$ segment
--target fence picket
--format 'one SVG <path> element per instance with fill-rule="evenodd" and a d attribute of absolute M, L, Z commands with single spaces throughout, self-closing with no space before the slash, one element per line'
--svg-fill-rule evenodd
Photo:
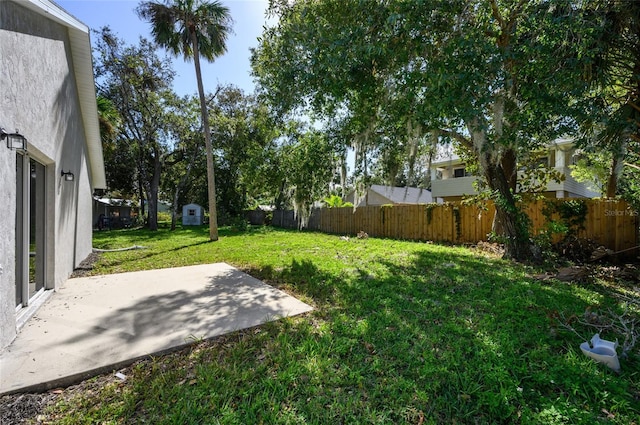
<path fill-rule="evenodd" d="M 354 212 L 353 207 L 313 209 L 312 214 L 313 218 L 310 222 L 311 229 L 328 233 L 355 235 L 361 230 L 373 237 L 377 237 L 459 243 L 474 243 L 486 239 L 491 230 L 496 208 L 491 201 L 481 207 L 476 205 L 450 204 L 369 206 L 358 208 Z M 587 205 L 587 213 L 583 229 L 578 232 L 579 237 L 591 239 L 604 246 L 615 251 L 627 250 L 639 244 L 639 228 L 640 222 L 637 211 L 632 210 L 625 201 L 613 200 L 581 199 Z M 542 212 L 546 201 L 540 200 L 531 203 L 524 208 L 531 220 L 533 235 L 545 228 L 547 219 Z M 291 211 L 274 211 L 272 224 L 279 227 L 294 228 L 298 225 Z M 563 202 L 567 200 L 554 200 L 551 202 Z M 557 219 L 559 215 L 555 214 L 551 219 Z"/>

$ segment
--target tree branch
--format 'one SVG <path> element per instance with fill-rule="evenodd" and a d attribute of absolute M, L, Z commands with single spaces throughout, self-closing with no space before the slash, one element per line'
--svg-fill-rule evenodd
<path fill-rule="evenodd" d="M 524 7 L 528 0 L 520 0 L 520 1 L 515 7 L 509 17 L 509 22 L 507 23 L 507 27 L 511 30 L 513 29 L 513 25 L 515 25 L 515 22 L 519 15 L 521 14 Z"/>
<path fill-rule="evenodd" d="M 185 158 L 184 152 L 181 150 L 175 150 L 173 151 L 168 153 L 161 156 L 161 161 L 162 161 L 164 165 L 172 166 L 184 160 Z M 175 159 L 171 160 L 168 159 L 172 157 Z"/>
<path fill-rule="evenodd" d="M 222 89 L 223 87 L 219 85 L 216 88 L 216 89 L 215 93 L 211 94 L 209 99 L 205 100 L 207 105 L 212 104 Z"/>
<path fill-rule="evenodd" d="M 635 169 L 640 170 L 640 166 L 633 164 L 625 162 L 624 165 L 627 166 L 628 166 Z"/>
<path fill-rule="evenodd" d="M 500 13 L 496 0 L 491 0 L 490 3 L 493 17 L 498 21 L 500 27 L 504 29 L 504 21 Z"/>
<path fill-rule="evenodd" d="M 439 134 L 450 137 L 458 141 L 464 146 L 469 149 L 473 149 L 473 145 L 472 141 L 468 138 L 467 138 L 458 132 L 449 130 L 437 129 L 439 130 L 436 130 Z"/>

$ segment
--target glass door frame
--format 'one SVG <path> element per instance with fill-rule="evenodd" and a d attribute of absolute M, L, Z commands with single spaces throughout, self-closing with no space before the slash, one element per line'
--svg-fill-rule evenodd
<path fill-rule="evenodd" d="M 46 216 L 46 207 L 48 200 L 49 166 L 28 155 L 18 153 L 16 159 L 16 172 L 22 174 L 16 176 L 16 189 L 15 268 L 16 312 L 23 309 L 48 288 L 47 282 L 49 281 L 48 267 L 49 263 L 47 257 L 48 252 L 47 233 L 49 220 Z"/>
<path fill-rule="evenodd" d="M 28 292 L 28 285 L 29 265 L 28 261 L 29 251 L 28 245 L 29 237 L 28 231 L 29 213 L 29 160 L 28 156 L 18 153 L 16 156 L 16 208 L 15 241 L 15 286 L 16 294 L 15 298 L 17 311 L 27 306 L 29 301 Z"/>

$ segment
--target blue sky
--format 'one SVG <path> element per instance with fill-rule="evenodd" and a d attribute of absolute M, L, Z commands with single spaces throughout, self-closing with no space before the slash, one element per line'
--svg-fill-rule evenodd
<path fill-rule="evenodd" d="M 265 12 L 268 5 L 268 0 L 223 0 L 222 3 L 228 7 L 234 22 L 233 26 L 234 32 L 227 41 L 227 53 L 212 63 L 201 61 L 205 91 L 213 92 L 218 84 L 234 84 L 248 93 L 253 92 L 254 84 L 250 74 L 250 47 L 257 47 L 257 39 L 261 34 L 266 21 Z M 128 44 L 136 44 L 140 36 L 151 39 L 149 24 L 139 19 L 134 10 L 140 2 L 128 0 L 55 0 L 62 8 L 94 30 L 108 25 L 121 38 L 125 39 Z M 194 66 L 192 62 L 185 63 L 181 58 L 172 57 L 173 67 L 177 74 L 174 83 L 174 90 L 180 95 L 195 94 L 197 90 Z"/>

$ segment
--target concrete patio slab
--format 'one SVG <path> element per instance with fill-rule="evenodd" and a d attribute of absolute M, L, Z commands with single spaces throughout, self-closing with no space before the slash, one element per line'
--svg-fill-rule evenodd
<path fill-rule="evenodd" d="M 60 386 L 65 386 L 99 373 L 117 369 L 140 358 L 173 350 L 184 346 L 196 339 L 207 339 L 233 331 L 252 327 L 269 321 L 310 311 L 310 306 L 224 263 L 69 279 L 60 291 L 54 294 L 26 324 L 12 344 L 0 354 L 0 394 L 22 391 L 41 391 Z"/>

